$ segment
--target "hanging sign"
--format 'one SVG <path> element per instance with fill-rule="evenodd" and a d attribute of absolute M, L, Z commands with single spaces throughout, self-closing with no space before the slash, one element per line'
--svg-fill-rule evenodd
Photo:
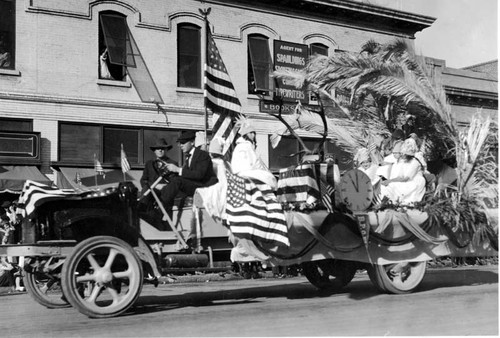
<path fill-rule="evenodd" d="M 300 70 L 305 68 L 308 56 L 308 45 L 300 44 L 279 40 L 274 40 L 274 66 L 275 70 Z M 295 102 L 299 101 L 303 103 L 308 103 L 309 99 L 306 91 L 297 88 L 286 79 L 277 79 L 276 82 L 275 95 L 276 97 L 288 102 Z"/>

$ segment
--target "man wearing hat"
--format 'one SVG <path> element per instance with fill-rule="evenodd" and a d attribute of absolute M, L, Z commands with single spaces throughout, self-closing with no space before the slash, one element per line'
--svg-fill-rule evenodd
<path fill-rule="evenodd" d="M 167 164 L 173 164 L 177 165 L 177 162 L 166 156 L 166 152 L 172 148 L 172 145 L 169 145 L 164 138 L 159 138 L 150 148 L 155 154 L 156 158 L 152 160 L 147 161 L 140 181 L 142 189 L 141 194 L 144 194 L 155 181 L 161 176 L 164 178 L 160 183 L 155 186 L 155 189 L 161 192 L 164 190 L 168 183 L 165 169 Z M 141 210 L 148 212 L 149 207 L 152 206 L 152 195 L 147 196 L 142 198 L 139 206 Z"/>
<path fill-rule="evenodd" d="M 195 131 L 183 131 L 177 141 L 185 156 L 184 165 L 180 167 L 174 164 L 167 164 L 167 167 L 171 172 L 178 173 L 178 176 L 173 177 L 168 185 L 161 193 L 162 201 L 170 217 L 172 218 L 172 209 L 175 198 L 179 195 L 193 196 L 196 189 L 200 187 L 206 187 L 217 183 L 217 178 L 215 175 L 211 158 L 207 152 L 195 146 L 195 141 L 196 135 Z"/>

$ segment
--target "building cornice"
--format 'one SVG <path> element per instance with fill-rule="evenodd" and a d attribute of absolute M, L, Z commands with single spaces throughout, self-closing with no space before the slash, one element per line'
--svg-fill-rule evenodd
<path fill-rule="evenodd" d="M 423 15 L 396 10 L 369 4 L 346 0 L 280 0 L 276 1 L 260 0 L 206 0 L 205 3 L 264 12 L 272 12 L 275 14 L 316 21 L 334 23 L 341 26 L 354 27 L 365 30 L 372 31 L 380 31 L 389 32 L 393 35 L 398 36 L 414 37 L 415 33 L 431 26 L 437 18 Z"/>

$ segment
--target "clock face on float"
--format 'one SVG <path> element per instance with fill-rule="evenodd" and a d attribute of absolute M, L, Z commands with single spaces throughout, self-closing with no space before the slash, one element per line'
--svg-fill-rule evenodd
<path fill-rule="evenodd" d="M 341 179 L 340 186 L 340 196 L 343 203 L 352 211 L 364 211 L 370 206 L 373 196 L 373 187 L 370 178 L 363 172 L 357 169 L 353 169 L 345 173 Z"/>

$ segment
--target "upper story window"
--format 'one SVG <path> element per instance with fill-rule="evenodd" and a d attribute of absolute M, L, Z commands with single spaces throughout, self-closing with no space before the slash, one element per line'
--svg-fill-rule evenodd
<path fill-rule="evenodd" d="M 309 54 L 312 56 L 316 54 L 321 55 L 328 56 L 328 47 L 322 44 L 318 43 L 314 43 L 310 45 Z"/>
<path fill-rule="evenodd" d="M 268 94 L 274 90 L 273 81 L 271 78 L 273 67 L 273 63 L 270 52 L 268 38 L 265 36 L 257 34 L 248 35 L 248 93 L 253 94 L 270 95 Z"/>
<path fill-rule="evenodd" d="M 15 69 L 15 0 L 0 0 L 0 69 Z"/>
<path fill-rule="evenodd" d="M 201 88 L 201 28 L 192 24 L 179 24 L 177 34 L 177 87 Z"/>
<path fill-rule="evenodd" d="M 125 16 L 115 12 L 108 11 L 99 13 L 99 78 L 120 81 L 125 81 L 126 77 L 127 65 L 135 66 L 135 62 L 132 53 L 132 49 Z"/>
<path fill-rule="evenodd" d="M 328 47 L 322 44 L 318 43 L 312 43 L 309 47 L 309 54 L 310 56 L 319 55 L 328 56 Z M 312 93 L 310 93 L 309 98 L 309 103 L 312 104 L 318 104 L 318 101 L 316 96 Z"/>

